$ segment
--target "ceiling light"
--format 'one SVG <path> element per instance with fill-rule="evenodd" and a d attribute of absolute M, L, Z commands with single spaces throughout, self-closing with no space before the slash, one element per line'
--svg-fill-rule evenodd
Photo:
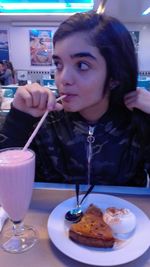
<path fill-rule="evenodd" d="M 150 7 L 146 9 L 142 14 L 143 15 L 148 15 L 150 12 Z"/>
<path fill-rule="evenodd" d="M 103 14 L 105 10 L 105 7 L 107 0 L 102 0 L 98 7 L 97 12 L 99 14 Z"/>
<path fill-rule="evenodd" d="M 35 1 L 27 0 L 23 1 L 19 0 L 11 1 L 13 0 L 1 0 L 0 7 L 0 13 L 2 14 L 6 13 L 4 14 L 10 13 L 8 14 L 21 13 L 44 13 L 48 14 L 61 13 L 67 13 L 84 12 L 90 10 L 92 10 L 94 5 L 94 0 L 78 0 L 74 1 L 74 0 L 67 1 L 61 0 L 56 0 L 42 1 L 44 0 L 38 1 L 40 0 Z"/>

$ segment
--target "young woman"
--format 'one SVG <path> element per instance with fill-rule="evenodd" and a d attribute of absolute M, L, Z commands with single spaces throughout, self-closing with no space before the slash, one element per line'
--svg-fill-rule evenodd
<path fill-rule="evenodd" d="M 74 182 L 109 185 L 142 186 L 147 186 L 147 178 L 150 171 L 150 150 L 149 146 L 150 118 L 150 94 L 147 90 L 136 89 L 137 77 L 138 70 L 135 52 L 133 43 L 129 33 L 123 24 L 114 18 L 94 13 L 80 13 L 72 16 L 61 24 L 55 34 L 53 39 L 54 47 L 53 61 L 56 67 L 55 78 L 57 87 L 60 95 L 66 95 L 61 104 L 57 103 L 54 95 L 49 89 L 44 88 L 37 84 L 28 85 L 18 88 L 17 92 L 14 99 L 11 110 L 7 118 L 0 137 L 0 141 L 1 147 L 18 146 L 24 146 L 34 128 L 46 109 L 49 109 L 49 114 L 38 133 L 32 142 L 31 147 L 36 152 L 37 162 L 37 166 L 36 179 L 43 181 L 76 183 Z"/>

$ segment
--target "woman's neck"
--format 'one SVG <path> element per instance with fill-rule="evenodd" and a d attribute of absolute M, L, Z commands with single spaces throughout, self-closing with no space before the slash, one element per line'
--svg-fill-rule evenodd
<path fill-rule="evenodd" d="M 82 117 L 86 119 L 89 123 L 91 122 L 92 124 L 97 122 L 106 112 L 107 111 L 109 106 L 109 102 L 107 98 L 104 98 L 104 99 L 95 105 L 92 106 L 82 110 L 79 112 Z"/>

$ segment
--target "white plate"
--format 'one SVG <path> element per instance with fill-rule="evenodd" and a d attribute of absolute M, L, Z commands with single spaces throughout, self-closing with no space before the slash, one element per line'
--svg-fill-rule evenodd
<path fill-rule="evenodd" d="M 104 211 L 108 207 L 114 206 L 120 208 L 128 208 L 135 214 L 137 221 L 136 228 L 133 234 L 123 241 L 123 245 L 109 249 L 94 248 L 77 244 L 68 238 L 68 232 L 70 224 L 64 218 L 66 212 L 74 207 L 76 203 L 76 198 L 74 197 L 64 201 L 55 208 L 50 215 L 48 221 L 48 230 L 49 236 L 51 240 L 58 249 L 66 255 L 74 259 L 83 263 L 94 265 L 103 266 L 113 266 L 126 263 L 132 261 L 140 256 L 149 248 L 150 244 L 149 232 L 150 230 L 150 221 L 144 212 L 137 207 L 131 203 L 127 201 L 117 197 L 103 194 L 90 194 L 84 202 L 83 207 L 85 209 L 92 203 L 99 207 Z"/>

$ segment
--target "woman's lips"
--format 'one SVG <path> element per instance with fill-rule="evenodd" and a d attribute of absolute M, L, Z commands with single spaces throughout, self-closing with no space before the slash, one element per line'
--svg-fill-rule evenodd
<path fill-rule="evenodd" d="M 65 95 L 66 96 L 63 100 L 63 102 L 70 102 L 68 101 L 72 100 L 72 98 L 73 98 L 77 95 L 73 94 L 67 94 L 63 93 L 65 94 L 59 94 L 61 95 Z"/>

